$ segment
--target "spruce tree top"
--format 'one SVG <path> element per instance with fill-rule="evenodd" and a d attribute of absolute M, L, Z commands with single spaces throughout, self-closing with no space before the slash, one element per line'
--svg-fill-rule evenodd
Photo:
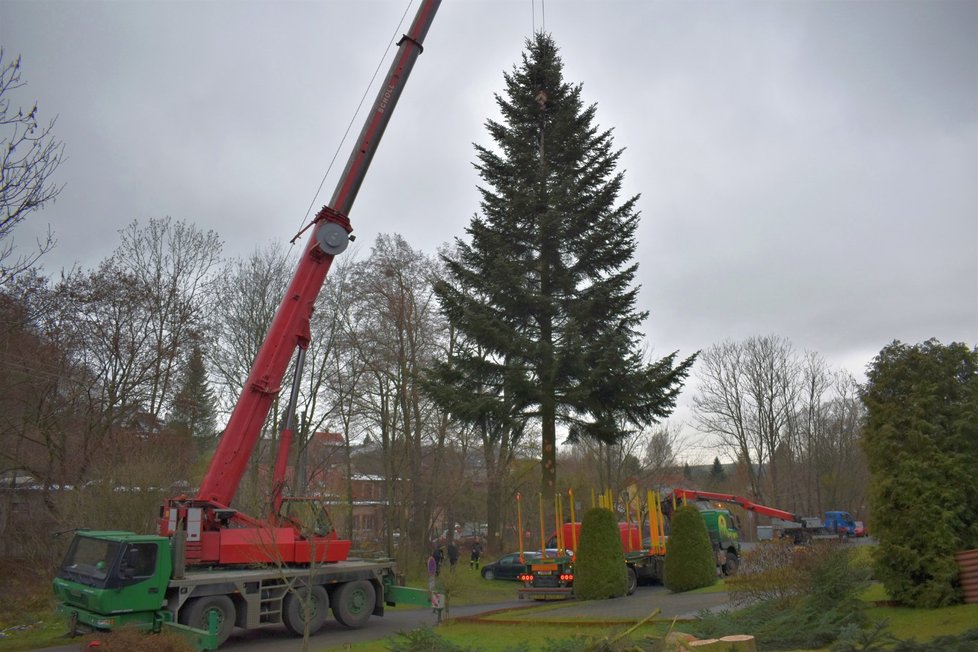
<path fill-rule="evenodd" d="M 614 148 L 611 130 L 600 130 L 595 124 L 596 105 L 584 106 L 581 86 L 566 83 L 556 45 L 549 34 L 539 33 L 527 41 L 521 64 L 504 76 L 505 92 L 495 97 L 502 119 L 485 122 L 493 146 L 476 145 L 476 166 L 482 180 L 480 209 L 467 228 L 469 241 L 457 240 L 454 254 L 444 257 L 448 274 L 437 290 L 446 314 L 464 342 L 462 352 L 439 374 L 443 385 L 452 385 L 457 392 L 444 392 L 440 401 L 460 416 L 519 414 L 541 419 L 546 457 L 554 419 L 563 422 L 576 435 L 612 443 L 625 434 L 623 423 L 647 424 L 670 414 L 693 358 L 674 366 L 675 353 L 658 361 L 646 362 L 639 327 L 648 314 L 636 309 L 635 261 L 638 195 L 619 200 L 624 173 L 616 169 L 622 150 Z"/>

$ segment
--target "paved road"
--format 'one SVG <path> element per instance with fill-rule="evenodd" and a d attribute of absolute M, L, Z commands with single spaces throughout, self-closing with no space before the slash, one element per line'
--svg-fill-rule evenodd
<path fill-rule="evenodd" d="M 631 596 L 610 600 L 581 602 L 573 600 L 547 603 L 548 608 L 543 611 L 532 609 L 541 603 L 524 600 L 516 600 L 491 604 L 453 607 L 448 616 L 454 619 L 473 618 L 493 612 L 506 612 L 498 617 L 513 621 L 560 622 L 579 618 L 612 622 L 637 622 L 656 610 L 660 610 L 659 618 L 693 618 L 700 610 L 722 608 L 729 603 L 727 593 L 672 594 L 661 586 L 642 586 Z M 436 625 L 436 617 L 430 609 L 397 607 L 387 609 L 384 617 L 372 617 L 365 628 L 354 630 L 346 629 L 332 619 L 311 639 L 311 648 L 316 651 L 342 648 L 346 645 L 386 638 L 427 625 Z M 221 649 L 236 652 L 295 652 L 299 647 L 298 640 L 281 627 L 247 631 L 237 629 Z M 43 652 L 79 652 L 79 646 L 68 645 L 55 648 L 48 648 Z"/>
<path fill-rule="evenodd" d="M 729 603 L 727 593 L 673 594 L 661 586 L 642 586 L 631 596 L 610 600 L 580 602 L 573 600 L 549 603 L 544 612 L 532 608 L 541 604 L 533 601 L 518 600 L 486 605 L 476 605 L 452 608 L 449 615 L 453 619 L 473 618 L 492 612 L 506 612 L 496 616 L 514 621 L 557 622 L 576 619 L 601 620 L 610 622 L 639 621 L 657 609 L 661 610 L 658 618 L 694 618 L 701 610 L 722 608 Z M 389 637 L 427 625 L 435 625 L 435 615 L 428 609 L 388 608 L 383 618 L 372 617 L 367 626 L 358 630 L 349 630 L 330 620 L 312 640 L 312 649 L 319 650 L 340 648 L 348 644 L 370 641 Z M 237 652 L 295 652 L 297 641 L 282 628 L 238 632 L 221 648 Z"/>
<path fill-rule="evenodd" d="M 372 617 L 364 628 L 353 630 L 343 627 L 331 618 L 317 634 L 311 638 L 310 647 L 315 651 L 341 648 L 347 645 L 392 637 L 399 633 L 414 630 L 426 625 L 435 626 L 437 617 L 430 609 L 397 607 L 386 609 L 384 617 Z M 299 647 L 297 639 L 281 627 L 262 630 L 236 630 L 221 649 L 236 652 L 295 652 Z M 503 603 L 452 608 L 451 617 L 470 617 L 496 610 L 519 609 L 528 607 L 526 602 L 515 600 Z"/>

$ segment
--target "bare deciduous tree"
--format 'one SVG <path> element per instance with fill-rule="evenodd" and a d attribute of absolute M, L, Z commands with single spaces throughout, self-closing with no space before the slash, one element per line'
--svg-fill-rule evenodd
<path fill-rule="evenodd" d="M 783 337 L 752 337 L 742 343 L 725 342 L 711 347 L 700 357 L 700 388 L 694 399 L 694 418 L 698 430 L 716 436 L 720 445 L 735 456 L 747 478 L 748 490 L 756 500 L 808 515 L 818 514 L 828 509 L 847 509 L 861 514 L 866 481 L 865 462 L 856 444 L 862 426 L 857 384 L 848 372 L 833 373 L 818 353 L 797 354 Z"/>
<path fill-rule="evenodd" d="M 210 288 L 212 269 L 217 265 L 221 251 L 221 241 L 214 231 L 202 231 L 189 223 L 166 218 L 150 220 L 143 228 L 135 221 L 121 231 L 122 242 L 111 258 L 112 264 L 134 280 L 145 304 L 146 322 L 143 326 L 152 366 L 144 404 L 144 410 L 160 418 L 174 394 L 174 378 L 180 362 L 188 356 L 192 344 L 205 327 L 206 310 L 213 304 Z"/>
<path fill-rule="evenodd" d="M 220 389 L 219 402 L 226 414 L 230 412 L 244 385 L 276 311 L 286 290 L 294 265 L 282 244 L 271 244 L 263 248 L 257 248 L 245 259 L 230 260 L 218 275 L 213 289 L 214 305 L 210 315 L 214 336 L 211 346 L 209 360 L 217 374 Z"/>
<path fill-rule="evenodd" d="M 660 487 L 664 485 L 668 476 L 674 474 L 679 467 L 679 460 L 683 454 L 689 447 L 689 443 L 679 430 L 666 424 L 657 427 L 643 437 L 644 450 L 642 459 L 645 484 L 650 487 Z"/>
<path fill-rule="evenodd" d="M 700 356 L 700 387 L 693 400 L 696 427 L 702 431 L 717 436 L 722 445 L 732 452 L 745 467 L 750 491 L 755 498 L 776 497 L 780 489 L 776 465 L 771 464 L 785 444 L 790 420 L 794 413 L 797 399 L 799 371 L 790 343 L 782 337 L 751 337 L 743 343 L 724 342 L 711 347 Z"/>
<path fill-rule="evenodd" d="M 372 387 L 363 394 L 372 404 L 369 410 L 376 429 L 380 432 L 385 455 L 390 461 L 385 470 L 390 477 L 408 479 L 403 500 L 408 511 L 404 531 L 417 554 L 426 546 L 436 499 L 441 497 L 443 486 L 438 480 L 447 431 L 421 389 L 421 375 L 440 351 L 439 342 L 445 328 L 437 308 L 433 287 L 435 261 L 411 248 L 400 236 L 380 235 L 370 256 L 357 270 L 361 283 L 361 293 L 355 309 L 359 314 L 355 318 L 361 330 L 357 333 L 358 351 L 367 367 Z M 395 460 L 404 465 L 403 471 L 394 467 Z"/>
<path fill-rule="evenodd" d="M 56 118 L 44 126 L 39 121 L 37 105 L 26 111 L 22 108 L 13 109 L 11 93 L 26 84 L 21 79 L 21 57 L 4 63 L 4 51 L 0 47 L 0 287 L 7 285 L 18 274 L 31 268 L 40 257 L 55 245 L 51 230 L 37 242 L 37 248 L 28 253 L 15 255 L 14 242 L 11 235 L 16 226 L 32 212 L 55 200 L 64 186 L 53 183 L 54 174 L 64 158 L 64 144 L 54 138 L 52 134 Z"/>

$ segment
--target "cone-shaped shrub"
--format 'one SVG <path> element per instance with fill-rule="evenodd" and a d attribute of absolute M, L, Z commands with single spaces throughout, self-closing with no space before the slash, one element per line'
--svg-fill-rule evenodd
<path fill-rule="evenodd" d="M 574 577 L 574 588 L 575 596 L 580 599 L 604 599 L 625 596 L 627 591 L 627 578 L 623 549 L 615 516 L 609 509 L 596 508 L 588 511 L 583 517 L 578 548 L 575 552 Z"/>
<path fill-rule="evenodd" d="M 682 506 L 675 511 L 671 519 L 664 573 L 664 585 L 675 593 L 712 585 L 716 582 L 716 562 L 713 547 L 703 519 L 698 509 L 692 506 Z"/>

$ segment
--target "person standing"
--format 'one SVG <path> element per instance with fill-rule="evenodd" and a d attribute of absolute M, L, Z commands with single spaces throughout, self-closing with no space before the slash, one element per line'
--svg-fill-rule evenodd
<path fill-rule="evenodd" d="M 435 591 L 435 584 L 438 568 L 438 563 L 434 550 L 429 556 L 427 561 L 428 583 L 429 591 Z"/>
<path fill-rule="evenodd" d="M 471 544 L 470 561 L 470 568 L 478 570 L 479 566 L 482 549 L 481 543 L 479 541 L 475 541 Z"/>
<path fill-rule="evenodd" d="M 436 545 L 436 546 L 432 554 L 435 560 L 436 568 L 436 575 L 440 573 L 440 568 L 442 563 L 444 559 L 444 554 L 440 546 Z"/>
<path fill-rule="evenodd" d="M 458 546 L 453 540 L 448 542 L 447 547 L 447 554 L 450 565 L 450 570 L 454 572 L 460 556 Z"/>

